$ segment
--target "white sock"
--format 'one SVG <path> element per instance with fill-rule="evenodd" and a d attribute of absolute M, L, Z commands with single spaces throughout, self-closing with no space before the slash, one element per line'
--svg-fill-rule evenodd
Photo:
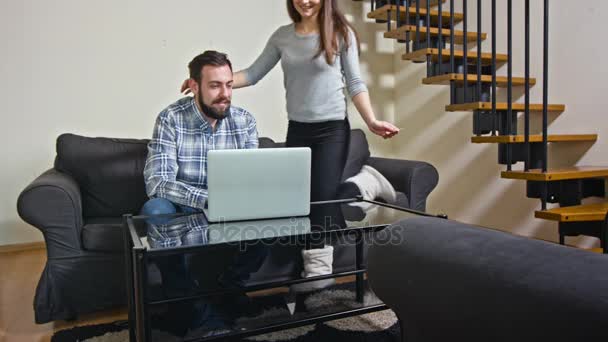
<path fill-rule="evenodd" d="M 393 186 L 390 183 L 382 174 L 372 167 L 368 165 L 364 165 L 358 174 L 345 180 L 345 182 L 352 182 L 358 187 L 362 195 L 364 200 L 374 200 L 377 198 L 381 198 L 388 203 L 392 204 L 396 202 L 396 193 Z"/>
<path fill-rule="evenodd" d="M 330 274 L 333 273 L 333 246 L 326 246 L 323 248 L 306 250 L 302 250 L 303 266 L 304 269 L 301 273 L 301 277 L 306 278 Z M 325 288 L 336 283 L 334 278 L 313 281 L 292 285 L 290 290 L 297 292 L 308 292 Z"/>
<path fill-rule="evenodd" d="M 323 248 L 317 249 L 303 250 L 301 251 L 303 260 L 303 269 L 301 276 L 305 278 L 329 274 L 333 273 L 333 246 L 326 246 Z"/>

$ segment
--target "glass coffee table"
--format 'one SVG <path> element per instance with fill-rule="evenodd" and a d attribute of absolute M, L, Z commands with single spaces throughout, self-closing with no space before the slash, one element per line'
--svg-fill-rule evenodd
<path fill-rule="evenodd" d="M 352 199 L 312 203 L 309 216 L 276 219 L 209 223 L 203 213 L 150 216 L 124 215 L 130 341 L 201 341 L 251 336 L 388 309 L 385 305 L 375 297 L 367 285 L 365 259 L 367 245 L 391 242 L 389 234 L 375 234 L 395 222 L 413 216 L 405 209 L 373 202 Z M 333 273 L 306 278 L 302 277 L 302 250 L 321 248 L 326 245 L 333 246 Z M 352 293 L 352 297 L 343 303 L 323 307 L 307 305 L 307 298 L 329 289 L 338 289 Z M 373 206 L 365 212 L 358 205 Z"/>

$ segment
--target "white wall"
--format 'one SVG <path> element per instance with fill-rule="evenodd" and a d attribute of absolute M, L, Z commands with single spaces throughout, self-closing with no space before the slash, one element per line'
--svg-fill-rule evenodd
<path fill-rule="evenodd" d="M 3 166 L 0 170 L 0 245 L 40 240 L 40 233 L 20 220 L 16 212 L 16 199 L 21 190 L 40 173 L 53 165 L 55 139 L 60 133 L 70 132 L 91 136 L 146 138 L 150 136 L 156 115 L 167 105 L 180 97 L 179 86 L 187 75 L 187 63 L 197 54 L 209 48 L 227 52 L 236 68 L 243 68 L 253 61 L 275 28 L 290 21 L 283 6 L 276 6 L 277 0 L 249 1 L 218 1 L 182 0 L 178 1 L 130 0 L 83 1 L 79 0 L 3 0 L 0 4 L 0 37 L 2 53 L 0 60 L 0 97 L 3 133 L 0 137 L 0 156 Z M 234 93 L 234 103 L 248 108 L 258 117 L 260 134 L 282 139 L 286 125 L 281 68 L 275 68 L 268 77 L 253 89 L 246 89 Z"/>
<path fill-rule="evenodd" d="M 534 211 L 540 209 L 540 201 L 526 198 L 524 181 L 500 179 L 500 171 L 506 167 L 497 165 L 497 145 L 475 145 L 469 142 L 472 135 L 472 112 L 446 113 L 444 107 L 449 101 L 449 86 L 422 86 L 421 81 L 426 75 L 425 65 L 401 61 L 395 53 L 396 78 L 395 99 L 397 123 L 406 129 L 394 141 L 393 149 L 396 155 L 403 158 L 428 160 L 438 168 L 440 176 L 439 187 L 430 195 L 429 210 L 433 212 L 444 212 L 454 219 L 550 240 L 557 240 L 557 224 L 534 218 Z M 599 140 L 595 143 L 557 144 L 550 147 L 550 166 L 575 165 L 607 165 L 608 122 L 605 118 L 608 66 L 601 58 L 608 53 L 608 47 L 600 42 L 605 23 L 600 16 L 608 10 L 608 3 L 600 0 L 573 1 L 552 0 L 550 10 L 550 57 L 549 102 L 566 104 L 566 111 L 558 116 L 550 115 L 549 134 L 599 133 Z M 539 84 L 532 88 L 532 103 L 542 103 L 542 1 L 532 1 L 531 76 L 537 78 Z M 524 76 L 524 1 L 514 1 L 514 76 Z M 499 1 L 497 52 L 507 53 L 506 1 Z M 469 1 L 469 30 L 476 31 L 476 2 Z M 490 36 L 490 2 L 484 2 L 483 30 Z M 596 244 L 596 239 L 588 238 L 570 242 L 585 246 Z M 483 44 L 483 51 L 491 52 L 491 38 Z M 514 91 L 520 103 L 524 101 L 522 91 Z M 506 66 L 499 70 L 498 75 L 506 75 Z M 539 124 L 541 119 L 540 114 L 532 114 Z M 517 164 L 513 169 L 522 169 L 523 165 Z"/>

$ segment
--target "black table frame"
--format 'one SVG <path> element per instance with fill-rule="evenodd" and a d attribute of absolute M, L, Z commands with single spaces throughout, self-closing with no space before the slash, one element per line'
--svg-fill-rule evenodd
<path fill-rule="evenodd" d="M 333 230 L 314 232 L 302 235 L 306 238 L 313 234 L 320 236 L 355 234 L 355 270 L 314 277 L 275 282 L 270 282 L 242 288 L 200 292 L 195 295 L 148 302 L 146 290 L 147 268 L 149 254 L 156 256 L 187 253 L 202 249 L 226 248 L 227 243 L 184 247 L 178 249 L 156 250 L 150 251 L 142 244 L 135 228 L 132 215 L 124 215 L 124 234 L 128 307 L 129 337 L 130 341 L 148 341 L 151 335 L 150 318 L 148 306 L 175 302 L 192 300 L 240 291 L 249 292 L 286 286 L 318 280 L 355 275 L 356 300 L 362 304 L 365 290 L 364 275 L 367 270 L 363 265 L 364 235 L 385 229 L 390 224 L 373 225 L 362 227 L 349 227 Z M 197 339 L 191 341 L 204 341 L 228 339 L 235 337 L 246 337 L 298 327 L 306 325 L 359 315 L 389 309 L 385 304 L 381 303 L 360 308 L 352 309 L 279 323 L 253 329 L 231 332 L 226 334 Z M 435 216 L 403 208 L 373 201 L 364 201 L 397 210 L 428 216 Z M 315 202 L 310 204 L 337 203 L 346 203 L 354 201 L 350 200 Z M 258 241 L 270 242 L 281 237 L 276 237 L 257 240 Z"/>

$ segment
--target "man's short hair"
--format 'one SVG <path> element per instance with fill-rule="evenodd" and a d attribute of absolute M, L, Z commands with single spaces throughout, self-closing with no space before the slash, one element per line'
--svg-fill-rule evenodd
<path fill-rule="evenodd" d="M 223 66 L 228 65 L 232 72 L 232 65 L 226 54 L 211 50 L 208 50 L 195 57 L 188 65 L 190 76 L 193 79 L 197 82 L 201 81 L 202 70 L 205 65 L 211 65 L 219 67 Z"/>

